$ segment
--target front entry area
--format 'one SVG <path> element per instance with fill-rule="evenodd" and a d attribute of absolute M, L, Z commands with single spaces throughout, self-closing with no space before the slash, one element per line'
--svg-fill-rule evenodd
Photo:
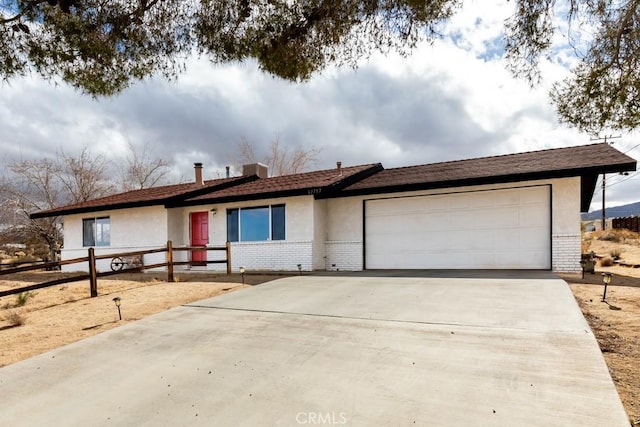
<path fill-rule="evenodd" d="M 364 204 L 365 214 L 365 268 L 370 269 L 551 269 L 551 214 L 550 185 L 537 186 L 420 196 L 365 200 Z"/>
<path fill-rule="evenodd" d="M 208 229 L 208 212 L 190 212 L 190 224 L 191 246 L 200 246 L 205 247 L 208 243 L 208 238 L 209 234 Z M 206 265 L 207 255 L 207 251 L 191 251 L 191 257 L 192 265 L 203 266 L 201 265 Z"/>

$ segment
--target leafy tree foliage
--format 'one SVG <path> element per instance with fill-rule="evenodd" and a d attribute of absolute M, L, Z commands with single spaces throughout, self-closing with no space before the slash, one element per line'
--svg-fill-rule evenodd
<path fill-rule="evenodd" d="M 305 80 L 331 63 L 351 65 L 374 50 L 384 52 L 394 49 L 406 54 L 422 39 L 438 37 L 437 26 L 453 15 L 463 0 L 73 0 L 0 0 L 0 77 L 7 79 L 34 71 L 47 78 L 59 77 L 84 92 L 96 96 L 114 95 L 132 83 L 158 73 L 172 80 L 183 70 L 186 58 L 194 53 L 205 55 L 215 62 L 242 61 L 253 57 L 264 71 L 294 81 Z M 513 0 L 515 12 L 505 25 L 505 54 L 511 71 L 535 84 L 539 80 L 538 65 L 540 57 L 549 54 L 558 27 L 556 17 L 569 22 L 569 41 L 579 32 L 590 35 L 584 41 L 584 50 L 575 49 L 580 61 L 570 77 L 554 86 L 551 96 L 561 120 L 592 133 L 607 128 L 626 130 L 639 127 L 640 73 L 638 0 L 569 0 L 563 3 L 552 0 Z"/>
<path fill-rule="evenodd" d="M 560 120 L 595 135 L 603 129 L 632 130 L 640 126 L 640 0 L 597 1 L 587 0 L 570 0 L 561 5 L 568 8 L 565 17 L 569 25 L 568 39 L 573 42 L 579 61 L 571 76 L 555 84 L 551 93 L 551 100 L 555 104 Z M 506 56 L 509 60 L 511 71 L 518 76 L 523 76 L 534 84 L 539 78 L 537 65 L 540 57 L 549 53 L 555 33 L 554 11 L 556 7 L 555 0 L 517 0 L 515 13 L 506 25 Z"/>
<path fill-rule="evenodd" d="M 0 76 L 7 78 L 34 70 L 45 77 L 59 76 L 72 85 L 95 96 L 116 94 L 126 88 L 132 80 L 145 78 L 157 73 L 173 79 L 183 69 L 185 57 L 195 52 L 209 55 L 213 61 L 224 62 L 256 58 L 264 70 L 291 80 L 306 79 L 330 62 L 354 62 L 368 50 L 368 44 L 380 49 L 412 47 L 417 42 L 420 32 L 432 33 L 436 24 L 451 15 L 456 2 L 449 0 L 422 1 L 416 0 L 307 0 L 301 1 L 279 0 L 50 0 L 0 0 Z"/>

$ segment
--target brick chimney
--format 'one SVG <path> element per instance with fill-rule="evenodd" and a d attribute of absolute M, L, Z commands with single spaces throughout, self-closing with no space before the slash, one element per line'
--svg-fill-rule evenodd
<path fill-rule="evenodd" d="M 337 170 L 338 176 L 342 176 L 342 165 L 341 161 L 338 161 L 337 164 Z"/>
<path fill-rule="evenodd" d="M 202 168 L 202 163 L 194 163 L 195 179 L 195 183 L 198 185 L 203 185 Z"/>

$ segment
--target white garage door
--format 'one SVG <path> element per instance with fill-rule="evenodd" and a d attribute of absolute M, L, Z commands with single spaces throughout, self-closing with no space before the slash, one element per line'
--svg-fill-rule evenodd
<path fill-rule="evenodd" d="M 550 190 L 548 185 L 510 189 L 469 192 L 438 195 L 372 200 L 365 201 L 365 260 L 367 269 L 550 269 Z"/>

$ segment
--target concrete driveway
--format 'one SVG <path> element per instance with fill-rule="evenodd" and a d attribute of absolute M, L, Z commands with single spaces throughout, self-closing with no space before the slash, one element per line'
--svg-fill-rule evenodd
<path fill-rule="evenodd" d="M 369 275 L 309 276 L 287 278 L 174 309 L 7 367 L 0 369 L 0 425 L 121 426 L 262 426 L 281 425 L 426 426 L 513 425 L 566 426 L 628 426 L 628 421 L 598 346 L 566 283 L 550 273 L 540 272 L 405 274 L 406 278 L 373 273 Z"/>

